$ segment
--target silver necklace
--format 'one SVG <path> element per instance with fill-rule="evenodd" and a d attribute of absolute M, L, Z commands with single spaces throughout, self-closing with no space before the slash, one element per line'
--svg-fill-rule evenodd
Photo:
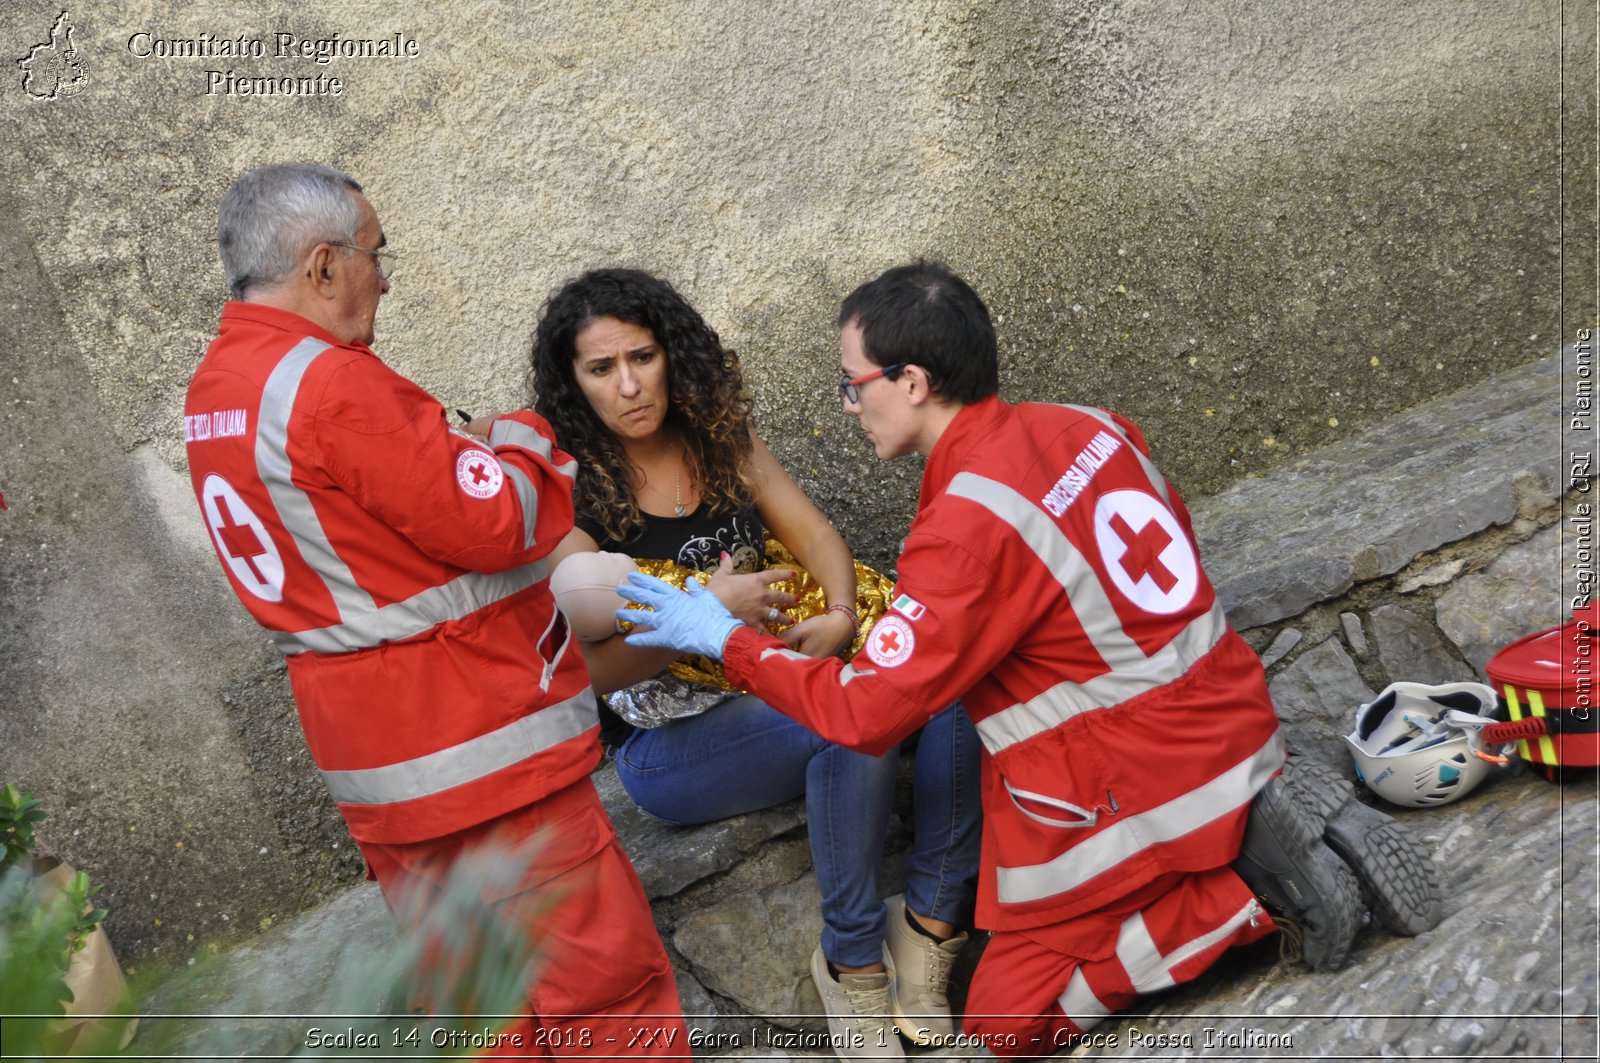
<path fill-rule="evenodd" d="M 681 472 L 682 466 L 680 461 L 675 467 L 674 513 L 676 517 L 683 517 L 686 513 L 686 509 L 682 502 L 681 495 Z"/>

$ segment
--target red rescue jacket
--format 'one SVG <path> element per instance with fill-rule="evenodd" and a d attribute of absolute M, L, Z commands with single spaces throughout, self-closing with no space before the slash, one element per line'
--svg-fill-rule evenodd
<path fill-rule="evenodd" d="M 1236 857 L 1251 798 L 1283 765 L 1284 750 L 1258 658 L 1228 625 L 1202 567 L 1187 512 L 1152 462 L 1134 425 L 1103 410 L 988 400 L 962 409 L 928 456 L 918 512 L 898 564 L 897 598 L 853 662 L 809 659 L 754 629 L 741 628 L 728 639 L 725 661 L 730 682 L 755 693 L 833 741 L 872 753 L 886 750 L 959 696 L 983 740 L 983 841 L 978 903 L 979 925 L 1004 930 L 1042 926 L 1093 913 L 1167 873 L 1219 867 Z"/>
<path fill-rule="evenodd" d="M 574 460 L 556 448 L 548 424 L 526 410 L 495 420 L 487 445 L 452 428 L 441 404 L 361 345 L 345 344 L 298 315 L 256 304 L 233 302 L 225 306 L 219 331 L 191 381 L 185 405 L 184 435 L 193 484 L 220 560 L 240 600 L 288 657 L 289 675 L 310 751 L 356 839 L 399 844 L 443 836 L 528 804 L 586 775 L 598 761 L 596 704 L 583 663 L 547 588 L 545 557 L 572 527 Z"/>

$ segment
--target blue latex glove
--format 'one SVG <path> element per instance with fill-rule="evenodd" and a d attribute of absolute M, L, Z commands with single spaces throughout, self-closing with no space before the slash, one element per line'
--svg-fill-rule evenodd
<path fill-rule="evenodd" d="M 634 603 L 650 606 L 655 612 L 626 608 L 616 610 L 616 618 L 637 626 L 625 639 L 630 645 L 653 648 L 669 648 L 682 652 L 697 653 L 720 661 L 727 637 L 742 624 L 729 613 L 717 597 L 692 578 L 687 583 L 687 594 L 658 578 L 633 571 L 617 589 L 619 595 Z"/>

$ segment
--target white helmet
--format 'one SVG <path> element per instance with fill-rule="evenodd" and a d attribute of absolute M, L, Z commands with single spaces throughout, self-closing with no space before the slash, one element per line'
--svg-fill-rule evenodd
<path fill-rule="evenodd" d="M 1505 763 L 1505 758 L 1481 750 L 1480 730 L 1496 722 L 1491 716 L 1498 702 L 1492 688 L 1475 682 L 1433 685 L 1397 681 L 1389 686 L 1372 702 L 1359 706 L 1353 731 L 1346 737 L 1359 777 L 1380 797 L 1401 806 L 1432 807 L 1447 804 L 1469 793 L 1488 776 L 1491 763 Z"/>

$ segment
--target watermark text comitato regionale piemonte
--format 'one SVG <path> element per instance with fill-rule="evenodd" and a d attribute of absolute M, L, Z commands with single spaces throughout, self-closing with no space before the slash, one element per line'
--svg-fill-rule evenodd
<path fill-rule="evenodd" d="M 376 37 L 348 36 L 336 33 L 310 37 L 286 30 L 259 35 L 246 34 L 228 35 L 205 32 L 193 37 L 170 36 L 141 29 L 127 38 L 128 53 L 141 60 L 203 60 L 210 64 L 203 72 L 203 94 L 234 96 L 342 96 L 346 87 L 346 79 L 324 70 L 308 73 L 262 75 L 256 70 L 237 72 L 227 64 L 231 61 L 250 62 L 252 67 L 259 61 L 299 61 L 325 68 L 336 62 L 367 60 L 414 60 L 423 54 L 418 38 L 403 30 Z"/>

